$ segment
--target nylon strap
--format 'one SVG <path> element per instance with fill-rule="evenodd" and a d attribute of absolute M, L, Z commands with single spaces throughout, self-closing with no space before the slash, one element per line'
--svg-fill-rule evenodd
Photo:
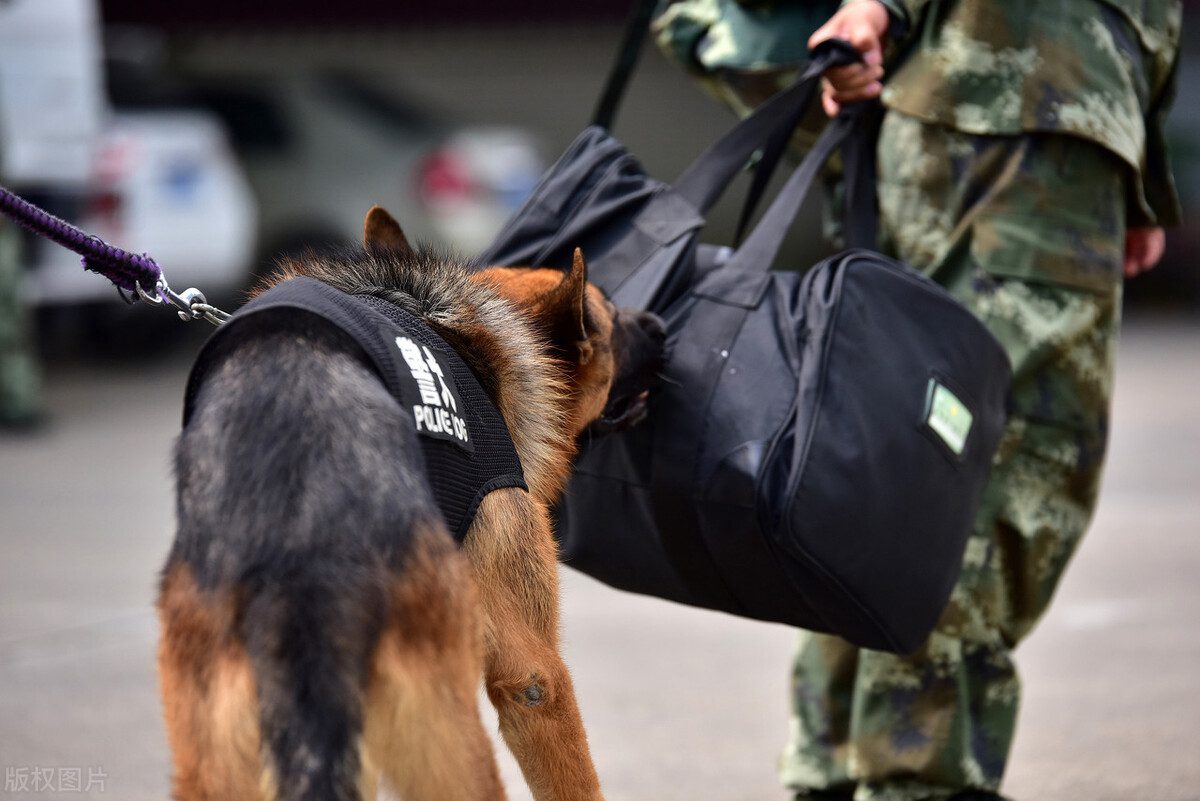
<path fill-rule="evenodd" d="M 615 59 L 592 117 L 592 124 L 611 130 L 618 109 L 638 60 L 654 10 L 658 4 L 658 0 L 641 0 L 634 4 L 627 19 Z"/>
<path fill-rule="evenodd" d="M 788 138 L 799 123 L 816 95 L 821 75 L 829 68 L 858 62 L 861 56 L 851 44 L 840 40 L 826 40 L 811 51 L 811 60 L 801 75 L 792 85 L 773 96 L 736 125 L 696 159 L 673 184 L 676 191 L 695 206 L 702 214 L 710 210 L 730 182 L 742 170 L 756 151 L 766 146 L 765 157 L 758 169 L 766 172 L 761 181 L 764 188 L 775 165 L 781 157 Z"/>
<path fill-rule="evenodd" d="M 674 184 L 676 190 L 702 214 L 708 212 L 735 176 L 743 170 L 755 152 L 761 149 L 762 153 L 740 215 L 735 239 L 740 242 L 795 129 L 803 118 L 816 95 L 820 77 L 828 68 L 856 63 L 861 57 L 856 48 L 843 40 L 831 39 L 817 45 L 810 53 L 810 61 L 792 86 L 767 101 L 710 147 L 689 166 Z M 630 11 L 614 61 L 592 118 L 592 123 L 611 131 L 616 114 L 638 61 L 658 0 L 639 0 Z"/>
<path fill-rule="evenodd" d="M 864 142 L 865 126 L 861 117 L 872 110 L 866 107 L 848 107 L 831 121 L 816 143 L 790 177 L 762 218 L 727 263 L 728 267 L 751 272 L 765 272 L 771 268 L 788 230 L 821 169 L 835 151 L 841 149 L 846 166 L 848 206 L 846 212 L 849 233 L 855 235 L 850 246 L 871 246 L 861 239 L 867 236 L 874 238 L 874 188 L 859 183 L 873 178 L 873 152 Z M 854 141 L 859 146 L 842 148 L 849 141 Z"/>

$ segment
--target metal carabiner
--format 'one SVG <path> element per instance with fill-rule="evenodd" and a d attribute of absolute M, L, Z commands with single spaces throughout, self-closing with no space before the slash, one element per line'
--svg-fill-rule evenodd
<path fill-rule="evenodd" d="M 204 312 L 196 307 L 200 305 L 208 305 L 205 295 L 198 288 L 189 288 L 179 293 L 168 290 L 168 296 L 179 309 L 178 313 L 181 319 L 185 320 L 198 319 L 204 316 Z"/>
<path fill-rule="evenodd" d="M 163 277 L 155 283 L 156 295 L 152 295 L 143 290 L 140 284 L 135 282 L 135 289 L 138 296 L 145 303 L 155 306 L 172 305 L 183 322 L 202 318 L 217 327 L 227 321 L 231 315 L 209 304 L 203 292 L 196 288 L 189 288 L 180 293 L 174 292 Z"/>
<path fill-rule="evenodd" d="M 139 282 L 135 282 L 135 289 L 136 293 L 141 300 L 149 305 L 156 306 L 163 305 L 164 301 L 160 295 L 151 295 L 143 290 Z M 164 288 L 164 282 L 160 280 L 156 284 L 156 289 L 160 291 Z"/>

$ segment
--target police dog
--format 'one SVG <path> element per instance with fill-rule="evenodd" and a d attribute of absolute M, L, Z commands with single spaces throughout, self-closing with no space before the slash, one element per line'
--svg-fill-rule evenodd
<path fill-rule="evenodd" d="M 559 655 L 556 550 L 548 512 L 568 478 L 576 437 L 598 418 L 629 424 L 644 413 L 645 390 L 661 359 L 663 328 L 648 314 L 618 312 L 587 279 L 579 251 L 570 270 L 492 268 L 474 273 L 411 250 L 397 223 L 377 207 L 365 219 L 365 249 L 351 257 L 308 257 L 283 263 L 271 282 L 306 274 L 350 293 L 375 293 L 423 317 L 470 364 L 503 416 L 521 461 L 528 489 L 500 489 L 485 497 L 460 549 L 450 537 L 424 476 L 412 419 L 342 342 L 322 335 L 264 335 L 230 350 L 204 381 L 176 450 L 178 532 L 161 579 L 158 609 L 162 630 L 158 664 L 173 765 L 173 795 L 182 801 L 257 799 L 342 801 L 374 799 L 381 784 L 407 801 L 500 799 L 505 796 L 476 701 L 480 675 L 499 716 L 501 732 L 538 801 L 602 798 L 567 669 Z"/>

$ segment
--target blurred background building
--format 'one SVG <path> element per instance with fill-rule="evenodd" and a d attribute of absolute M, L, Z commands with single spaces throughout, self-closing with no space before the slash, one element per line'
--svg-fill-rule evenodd
<path fill-rule="evenodd" d="M 71 174 L 12 176 L 8 179 L 69 219 L 120 245 L 153 254 L 177 283 L 195 284 L 229 302 L 276 257 L 310 245 L 356 241 L 362 214 L 374 202 L 391 209 L 412 237 L 473 256 L 528 194 L 543 169 L 586 123 L 613 53 L 627 3 L 462 0 L 440 4 L 362 0 L 346 3 L 216 0 L 149 3 L 127 0 L 10 0 L 0 13 L 23 24 L 0 24 L 0 73 L 8 92 L 53 126 L 69 116 L 76 147 Z M 669 179 L 729 123 L 729 116 L 654 52 L 648 52 L 636 77 L 617 131 L 653 173 Z M 1200 112 L 1188 97 L 1200 76 L 1200 40 L 1185 24 L 1185 52 L 1169 136 L 1187 224 L 1171 233 L 1164 265 L 1128 287 L 1129 303 L 1200 311 Z M 31 239 L 26 250 L 29 300 L 45 307 L 116 301 L 105 283 L 79 271 L 73 255 Z M 807 264 L 827 248 L 810 213 L 789 241 L 782 264 Z M 54 53 L 67 54 L 44 80 L 75 88 L 68 94 L 30 87 L 22 76 L 46 71 Z M 712 218 L 712 240 L 727 238 L 738 191 Z M 26 124 L 27 137 L 6 147 L 27 163 L 37 148 L 23 147 L 40 129 Z"/>

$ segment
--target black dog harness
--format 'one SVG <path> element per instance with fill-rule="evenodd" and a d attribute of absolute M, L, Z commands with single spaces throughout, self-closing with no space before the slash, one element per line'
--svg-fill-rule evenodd
<path fill-rule="evenodd" d="M 392 395 L 412 418 L 421 443 L 431 490 L 453 536 L 461 544 L 483 498 L 494 489 L 516 486 L 527 490 L 518 456 L 502 416 L 466 363 L 420 318 L 383 299 L 365 295 L 350 295 L 314 279 L 302 277 L 280 283 L 244 306 L 205 343 L 189 376 L 184 405 L 184 422 L 186 426 L 204 378 L 230 344 L 282 326 L 324 324 L 340 331 L 357 345 L 365 365 L 372 367 Z M 246 325 L 249 319 L 270 325 Z"/>

